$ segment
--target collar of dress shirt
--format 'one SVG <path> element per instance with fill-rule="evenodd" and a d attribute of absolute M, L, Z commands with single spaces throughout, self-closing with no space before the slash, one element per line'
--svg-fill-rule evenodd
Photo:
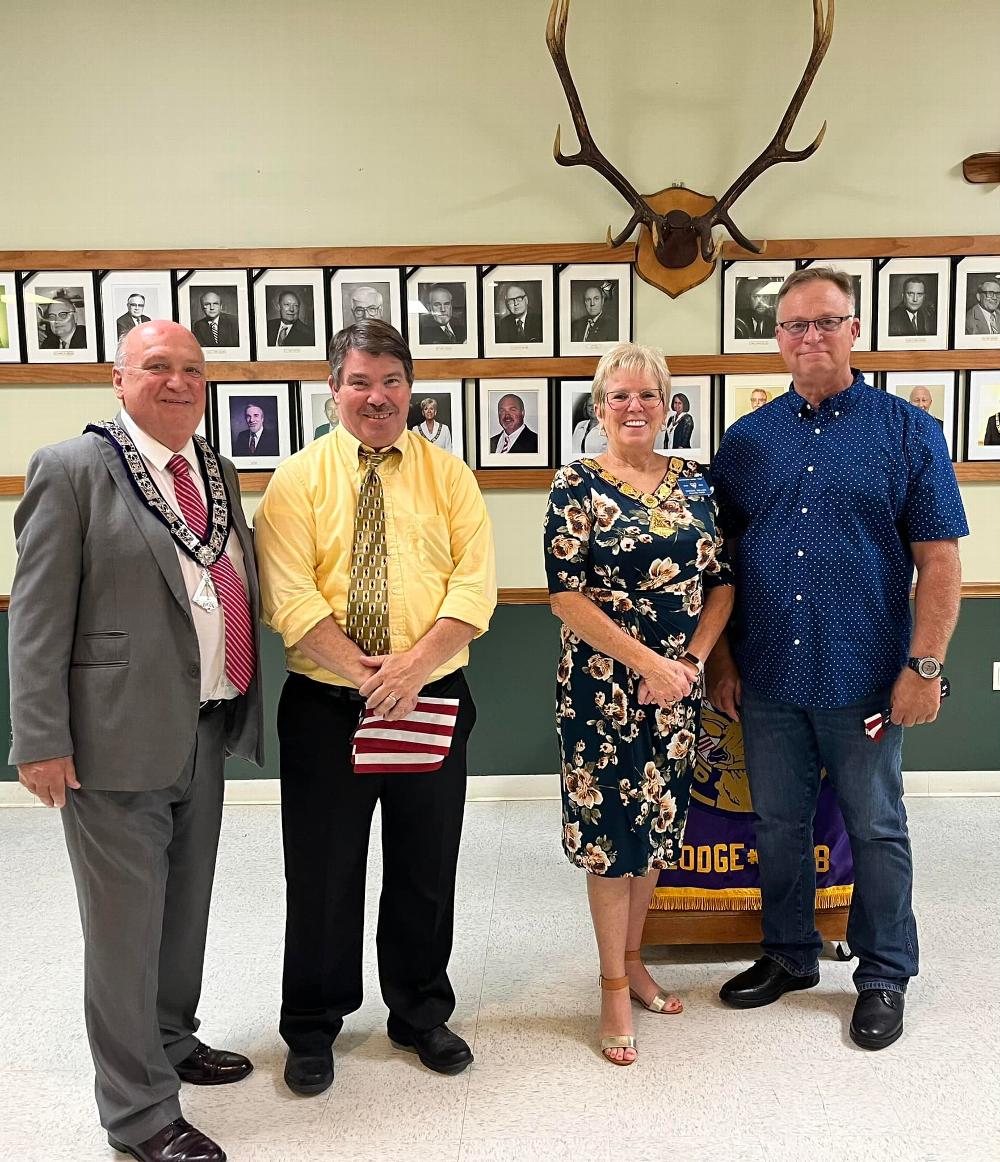
<path fill-rule="evenodd" d="M 357 470 L 359 462 L 359 450 L 362 446 L 361 442 L 340 423 L 330 434 L 333 442 L 333 447 L 345 464 Z M 389 448 L 396 450 L 399 455 L 398 459 L 392 458 L 385 466 L 391 470 L 400 466 L 405 458 L 409 439 L 413 435 L 406 428 Z"/>
<path fill-rule="evenodd" d="M 120 414 L 122 425 L 129 434 L 143 458 L 159 471 L 165 471 L 169 461 L 175 453 L 141 429 L 123 407 Z M 193 438 L 189 438 L 186 444 L 180 450 L 195 475 L 199 477 L 201 471 L 195 450 Z"/>
<path fill-rule="evenodd" d="M 515 431 L 509 434 L 508 439 L 508 447 L 514 443 L 519 437 L 526 427 L 526 423 L 522 423 Z M 505 430 L 501 428 L 501 436 L 498 447 L 503 443 L 503 439 L 507 434 Z"/>
<path fill-rule="evenodd" d="M 794 383 L 790 384 L 786 397 L 792 413 L 799 414 L 805 406 L 817 412 L 827 409 L 841 412 L 849 410 L 857 400 L 861 391 L 867 388 L 862 371 L 851 367 L 853 379 L 851 384 L 844 390 L 823 400 L 818 408 L 814 408 L 809 402 L 795 390 Z"/>

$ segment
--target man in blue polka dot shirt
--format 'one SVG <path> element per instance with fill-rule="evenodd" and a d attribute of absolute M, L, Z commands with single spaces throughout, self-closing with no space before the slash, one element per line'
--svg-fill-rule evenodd
<path fill-rule="evenodd" d="M 741 419 L 726 432 L 712 471 L 736 578 L 736 606 L 728 640 L 721 638 L 708 666 L 709 696 L 718 708 L 742 720 L 760 866 L 764 957 L 724 985 L 719 996 L 734 1008 L 758 1007 L 819 983 L 818 955 L 823 944 L 814 924 L 815 872 L 811 827 L 824 766 L 843 813 L 854 860 L 855 882 L 847 939 L 859 962 L 853 978 L 859 993 L 850 1027 L 851 1038 L 864 1048 L 881 1049 L 900 1037 L 907 980 L 918 972 L 917 932 L 911 906 L 912 861 L 902 797 L 901 728 L 934 721 L 941 702 L 940 670 L 959 610 L 961 578 L 957 539 L 969 531 L 942 429 L 931 416 L 897 397 L 871 388 L 849 362 L 859 331 L 850 276 L 830 268 L 810 267 L 790 275 L 778 295 L 776 338 L 792 379 L 788 392 Z M 891 707 L 891 722 L 876 743 L 865 734 L 864 720 Z M 916 565 L 915 617 L 911 620 L 908 595 Z"/>

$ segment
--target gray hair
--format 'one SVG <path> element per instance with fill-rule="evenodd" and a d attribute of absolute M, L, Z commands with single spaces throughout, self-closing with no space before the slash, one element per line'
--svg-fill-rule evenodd
<path fill-rule="evenodd" d="M 776 311 L 785 295 L 796 288 L 813 282 L 824 281 L 831 283 L 846 296 L 849 301 L 852 314 L 856 314 L 857 306 L 855 300 L 853 279 L 849 274 L 830 266 L 810 266 L 795 271 L 786 278 L 778 292 L 775 307 Z"/>
<path fill-rule="evenodd" d="M 663 354 L 659 349 L 623 341 L 615 346 L 601 357 L 595 372 L 592 389 L 592 397 L 596 408 L 603 408 L 609 379 L 620 371 L 645 373 L 652 380 L 664 403 L 670 388 L 670 373 Z"/>

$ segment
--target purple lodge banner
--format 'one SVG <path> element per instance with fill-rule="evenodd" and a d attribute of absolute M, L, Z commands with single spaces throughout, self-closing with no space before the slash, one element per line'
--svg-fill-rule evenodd
<path fill-rule="evenodd" d="M 676 869 L 662 871 L 649 908 L 656 910 L 759 910 L 761 906 L 753 819 L 740 722 L 731 720 L 705 700 L 689 809 L 680 863 Z M 852 854 L 839 807 L 824 772 L 814 823 L 814 849 L 817 874 L 816 909 L 846 906 L 851 900 L 853 881 Z"/>

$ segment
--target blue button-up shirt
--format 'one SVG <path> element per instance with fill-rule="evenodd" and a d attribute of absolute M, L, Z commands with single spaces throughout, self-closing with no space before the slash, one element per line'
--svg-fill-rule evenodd
<path fill-rule="evenodd" d="M 760 696 L 809 708 L 836 708 L 858 701 L 894 683 L 908 656 L 911 627 L 909 593 L 913 575 L 912 542 L 955 538 L 968 534 L 963 505 L 941 427 L 934 418 L 905 401 L 868 385 L 859 371 L 850 386 L 814 408 L 791 387 L 786 393 L 728 428 L 712 467 L 712 476 L 720 505 L 720 524 L 733 549 L 737 601 L 730 636 L 743 682 Z"/>

